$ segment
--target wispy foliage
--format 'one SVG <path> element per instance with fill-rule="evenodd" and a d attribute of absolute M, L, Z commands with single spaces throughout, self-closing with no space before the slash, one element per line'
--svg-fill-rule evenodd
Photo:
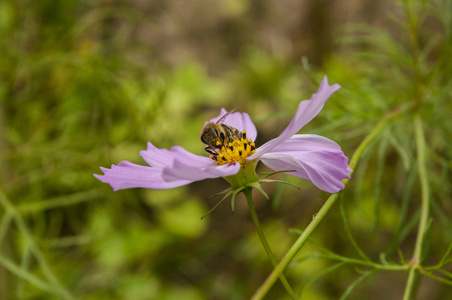
<path fill-rule="evenodd" d="M 99 166 L 125 159 L 138 163 L 136 154 L 150 139 L 161 148 L 179 144 L 194 152 L 202 153 L 203 145 L 196 142 L 203 123 L 217 113 L 220 106 L 251 112 L 260 130 L 257 143 L 271 139 L 286 126 L 298 102 L 309 97 L 325 74 L 342 87 L 316 119 L 302 132 L 321 134 L 339 142 L 348 156 L 361 151 L 351 179 L 338 202 L 328 212 L 285 275 L 294 289 L 307 299 L 383 297 L 381 292 L 394 291 L 393 298 L 414 297 L 416 290 L 431 291 L 431 299 L 451 298 L 452 184 L 451 116 L 452 112 L 452 2 L 448 0 L 424 1 L 401 1 L 387 18 L 392 28 L 347 24 L 336 41 L 335 51 L 319 66 L 310 66 L 308 59 L 292 61 L 286 56 L 253 44 L 248 31 L 235 42 L 247 41 L 236 58 L 227 60 L 227 70 L 214 72 L 199 61 L 175 64 L 165 59 L 157 44 L 149 45 L 141 37 L 165 29 L 154 25 L 151 15 L 168 13 L 169 31 L 174 30 L 172 19 L 183 20 L 185 15 L 173 7 L 156 3 L 140 11 L 138 2 L 133 5 L 92 1 L 21 1 L 0 1 L 0 299 L 64 298 L 69 299 L 168 299 L 248 299 L 272 269 L 252 230 L 243 199 L 237 198 L 235 213 L 220 208 L 207 218 L 199 220 L 212 204 L 208 197 L 226 186 L 219 181 L 203 187 L 195 185 L 165 192 L 137 190 L 114 193 L 99 184 L 93 176 Z M 277 259 L 283 257 L 296 236 L 287 232 L 289 227 L 306 227 L 327 197 L 309 189 L 301 180 L 287 178 L 303 190 L 280 187 L 267 190 L 274 204 L 256 199 L 257 210 Z M 215 33 L 224 31 L 225 39 L 233 39 L 239 28 L 249 30 L 252 18 L 264 18 L 264 3 L 244 5 L 233 15 L 227 14 Z M 285 290 L 276 284 L 269 292 L 269 298 L 285 297 Z M 204 30 L 200 36 L 190 31 L 187 35 L 198 41 L 203 39 Z M 180 57 L 189 57 L 180 47 Z"/>

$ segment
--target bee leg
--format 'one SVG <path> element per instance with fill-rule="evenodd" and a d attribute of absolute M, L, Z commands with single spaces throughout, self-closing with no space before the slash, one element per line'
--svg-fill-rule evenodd
<path fill-rule="evenodd" d="M 228 143 L 227 144 L 228 140 L 226 143 L 226 137 L 224 133 L 222 131 L 220 134 L 220 138 L 222 142 L 222 145 L 227 145 Z"/>
<path fill-rule="evenodd" d="M 216 157 L 218 154 L 216 151 L 209 146 L 205 148 L 205 151 L 210 154 Z"/>

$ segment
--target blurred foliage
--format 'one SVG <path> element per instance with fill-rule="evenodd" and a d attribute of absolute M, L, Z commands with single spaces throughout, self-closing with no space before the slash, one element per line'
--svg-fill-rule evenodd
<path fill-rule="evenodd" d="M 304 299 L 336 299 L 345 294 L 351 299 L 401 299 L 406 281 L 406 272 L 379 271 L 364 278 L 366 267 L 340 263 L 322 255 L 327 250 L 348 257 L 359 257 L 350 240 L 352 235 L 363 252 L 374 261 L 402 262 L 412 257 L 420 211 L 420 193 L 413 115 L 420 112 L 427 143 L 427 165 L 431 207 L 423 264 L 434 265 L 451 258 L 447 251 L 452 239 L 451 148 L 452 78 L 452 2 L 447 0 L 392 3 L 380 11 L 392 26 L 379 28 L 373 24 L 337 26 L 323 19 L 332 7 L 319 10 L 313 1 L 306 1 L 325 23 L 314 28 L 321 31 L 314 40 L 306 39 L 308 57 L 300 59 L 297 36 L 293 38 L 294 53 L 288 54 L 282 36 L 271 31 L 293 26 L 291 17 L 273 25 L 271 2 L 224 0 L 212 14 L 218 17 L 218 24 L 211 20 L 206 1 L 182 12 L 171 0 L 144 5 L 141 1 L 10 1 L 0 1 L 0 299 L 248 299 L 272 269 L 254 230 L 245 201 L 238 201 L 234 215 L 226 204 L 201 221 L 200 217 L 216 203 L 208 197 L 226 188 L 226 181 L 214 180 L 166 191 L 134 189 L 115 192 L 92 176 L 100 167 L 127 160 L 144 165 L 138 154 L 149 141 L 163 149 L 177 144 L 200 155 L 204 151 L 198 135 L 205 121 L 217 115 L 222 106 L 248 112 L 259 128 L 258 145 L 279 134 L 289 121 L 299 101 L 311 97 L 323 75 L 342 86 L 317 117 L 302 132 L 321 134 L 338 142 L 350 158 L 361 140 L 390 112 L 403 111 L 386 126 L 364 154 L 343 196 L 342 203 L 335 206 L 285 274 Z M 281 258 L 299 234 L 290 227 L 304 228 L 327 197 L 310 183 L 290 176 L 280 175 L 301 187 L 302 191 L 283 186 L 264 186 L 271 197 L 271 203 L 256 195 L 256 205 L 275 255 Z M 425 277 L 417 276 L 418 295 L 430 299 L 452 298 L 450 286 Z M 283 299 L 286 294 L 279 283 L 270 291 L 269 299 Z M 434 274 L 452 280 L 450 263 Z M 257 40 L 258 35 L 277 40 L 273 48 Z M 193 41 L 195 52 L 202 56 L 187 54 L 186 39 Z M 324 44 L 329 46 L 316 56 L 311 52 Z M 337 33 L 335 44 L 328 40 L 332 32 Z M 298 1 L 287 1 L 287 10 Z M 166 40 L 159 37 L 159 32 L 167 32 Z M 206 63 L 216 57 L 218 64 Z"/>

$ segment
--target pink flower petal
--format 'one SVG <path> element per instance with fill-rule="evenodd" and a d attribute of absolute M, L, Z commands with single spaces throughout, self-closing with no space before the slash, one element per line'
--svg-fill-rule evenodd
<path fill-rule="evenodd" d="M 104 172 L 105 175 L 93 174 L 96 178 L 103 182 L 110 184 L 114 191 L 130 188 L 139 188 L 162 189 L 169 189 L 185 185 L 191 183 L 189 180 L 165 181 L 162 176 L 162 169 L 134 164 L 127 161 L 123 161 L 117 165 L 112 165 L 110 169 L 101 167 L 100 169 Z"/>
<path fill-rule="evenodd" d="M 222 177 L 236 174 L 240 168 L 240 164 L 218 165 L 214 164 L 210 158 L 193 154 L 178 146 L 174 146 L 170 150 L 157 148 L 148 142 L 148 149 L 139 153 L 150 166 L 143 166 L 124 161 L 117 165 L 112 165 L 111 169 L 101 168 L 105 175 L 100 175 L 94 174 L 94 176 L 103 182 L 110 184 L 115 191 L 128 188 L 136 188 L 167 189 L 182 186 L 202 179 Z"/>
<path fill-rule="evenodd" d="M 317 93 L 312 95 L 311 99 L 300 102 L 296 112 L 292 120 L 285 130 L 277 137 L 260 146 L 253 155 L 247 159 L 251 160 L 258 158 L 271 150 L 288 139 L 299 131 L 319 113 L 330 96 L 341 87 L 337 84 L 330 86 L 328 83 L 326 75 L 323 79 L 321 84 Z"/>
<path fill-rule="evenodd" d="M 351 170 L 348 166 L 348 159 L 336 143 L 324 137 L 309 134 L 311 135 L 296 135 L 276 146 L 268 152 L 263 154 L 260 158 L 263 163 L 276 171 L 288 170 L 292 170 L 296 171 L 287 173 L 311 181 L 319 188 L 330 193 L 335 193 L 344 188 L 344 184 L 340 181 L 346 178 L 350 178 L 349 174 Z"/>
<path fill-rule="evenodd" d="M 255 126 L 250 117 L 247 113 L 233 112 L 224 119 L 221 123 L 231 126 L 241 131 L 245 130 L 248 138 L 252 138 L 250 139 L 254 142 L 257 136 L 257 131 Z M 204 126 L 208 123 L 212 122 L 214 123 L 227 114 L 228 111 L 226 109 L 222 108 L 219 115 L 205 123 Z"/>
<path fill-rule="evenodd" d="M 174 164 L 170 167 L 165 168 L 163 171 L 163 179 L 170 181 L 175 181 L 186 180 L 197 181 L 205 179 L 223 177 L 234 175 L 239 171 L 241 166 L 240 163 L 233 163 L 222 165 L 214 164 L 212 160 L 210 164 L 199 165 L 192 161 L 185 159 L 179 158 L 174 160 Z"/>
<path fill-rule="evenodd" d="M 213 162 L 211 159 L 205 156 L 201 156 L 191 153 L 179 146 L 172 146 L 171 150 L 165 149 L 160 149 L 154 146 L 152 143 L 148 142 L 147 146 L 147 150 L 140 151 L 140 155 L 150 166 L 163 168 L 172 165 L 175 157 L 181 156 L 195 163 L 200 165 L 207 164 L 212 164 Z"/>

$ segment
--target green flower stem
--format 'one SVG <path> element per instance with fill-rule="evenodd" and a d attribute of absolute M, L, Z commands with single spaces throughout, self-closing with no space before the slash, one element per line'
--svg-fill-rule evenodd
<path fill-rule="evenodd" d="M 254 300 L 263 299 L 275 282 L 279 276 L 287 267 L 295 256 L 301 249 L 312 233 L 318 225 L 323 219 L 338 197 L 340 192 L 330 196 L 325 203 L 314 217 L 310 223 L 286 254 L 268 277 L 255 293 L 252 298 Z M 381 131 L 388 120 L 406 110 L 402 110 L 396 110 L 392 112 L 380 121 L 374 129 L 360 144 L 350 160 L 349 166 L 354 170 L 362 154 Z M 350 179 L 344 179 L 342 182 L 346 185 Z M 411 108 L 410 106 L 405 109 Z"/>
<path fill-rule="evenodd" d="M 419 176 L 421 187 L 421 213 L 415 247 L 413 257 L 411 260 L 411 266 L 403 299 L 406 300 L 410 299 L 414 286 L 414 281 L 416 273 L 416 269 L 419 269 L 422 257 L 422 247 L 427 227 L 429 212 L 430 199 L 429 198 L 429 188 L 425 160 L 425 139 L 420 115 L 416 114 L 414 119 L 417 153 L 417 161 L 419 172 Z"/>
<path fill-rule="evenodd" d="M 243 190 L 244 195 L 245 194 L 250 211 L 251 215 L 253 221 L 260 239 L 265 250 L 273 266 L 276 267 L 277 261 L 273 254 L 264 234 L 261 227 L 255 208 L 252 198 L 252 188 L 247 188 Z M 292 299 L 297 299 L 296 295 L 282 272 L 278 276 L 281 282 L 289 295 Z"/>

